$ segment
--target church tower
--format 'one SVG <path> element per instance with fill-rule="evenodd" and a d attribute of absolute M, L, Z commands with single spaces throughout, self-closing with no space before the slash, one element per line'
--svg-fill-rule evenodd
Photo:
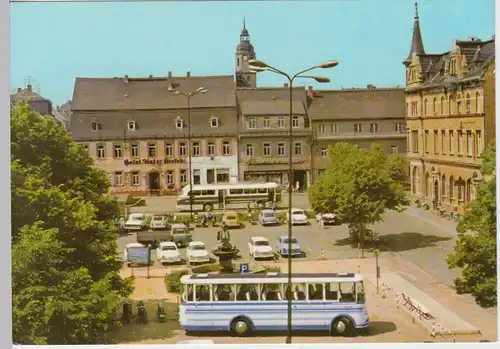
<path fill-rule="evenodd" d="M 256 57 L 253 45 L 250 42 L 250 36 L 248 31 L 246 27 L 245 19 L 244 18 L 243 27 L 240 36 L 240 42 L 237 48 L 235 56 L 236 74 L 236 86 L 239 88 L 256 88 L 256 73 L 250 72 L 249 65 L 248 61 L 256 58 Z"/>

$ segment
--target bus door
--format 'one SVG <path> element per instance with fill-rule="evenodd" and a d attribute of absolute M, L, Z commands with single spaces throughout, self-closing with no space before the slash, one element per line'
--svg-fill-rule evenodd
<path fill-rule="evenodd" d="M 221 189 L 219 189 L 218 192 L 218 200 L 219 208 L 225 208 L 224 205 L 225 194 L 225 190 Z"/>

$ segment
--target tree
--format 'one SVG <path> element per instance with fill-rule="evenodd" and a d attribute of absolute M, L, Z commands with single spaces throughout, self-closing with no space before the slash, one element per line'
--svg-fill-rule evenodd
<path fill-rule="evenodd" d="M 496 214 L 496 198 L 495 143 L 491 142 L 481 156 L 482 160 L 481 172 L 484 180 L 478 185 L 476 199 L 469 203 L 467 211 L 457 227 L 458 237 L 454 251 L 448 255 L 447 261 L 450 268 L 461 268 L 461 275 L 453 281 L 458 294 L 471 294 L 479 305 L 483 307 L 495 307 L 497 303 L 497 287 Z"/>
<path fill-rule="evenodd" d="M 386 156 L 378 145 L 374 145 L 369 149 L 364 149 L 345 143 L 339 143 L 329 147 L 329 157 L 332 164 L 309 190 L 309 197 L 312 208 L 317 212 L 334 212 L 342 223 L 347 223 L 359 232 L 359 236 L 355 237 L 363 244 L 366 225 L 374 223 L 381 220 L 381 215 L 388 210 L 403 210 L 408 203 L 404 193 L 404 186 L 407 179 L 406 175 L 408 166 L 407 161 L 398 155 Z"/>
<path fill-rule="evenodd" d="M 131 280 L 123 280 L 118 273 L 122 263 L 117 257 L 117 235 L 112 220 L 118 212 L 117 202 L 108 195 L 109 182 L 105 173 L 92 167 L 92 161 L 81 146 L 73 141 L 68 133 L 50 116 L 42 116 L 35 112 L 26 104 L 18 104 L 11 111 L 11 175 L 12 207 L 12 279 L 13 301 L 13 337 L 15 342 L 22 344 L 83 344 L 106 343 L 107 333 L 118 325 L 116 314 L 122 300 L 130 294 L 133 286 Z"/>

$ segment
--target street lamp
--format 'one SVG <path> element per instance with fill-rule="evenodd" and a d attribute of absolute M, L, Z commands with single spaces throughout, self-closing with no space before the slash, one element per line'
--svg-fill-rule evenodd
<path fill-rule="evenodd" d="M 186 93 L 181 92 L 171 87 L 167 90 L 175 95 L 183 96 L 187 99 L 188 111 L 188 161 L 189 183 L 189 192 L 190 214 L 190 223 L 194 222 L 193 221 L 193 199 L 192 186 L 193 184 L 192 165 L 191 136 L 191 98 L 196 95 L 206 93 L 208 90 L 203 87 L 200 87 L 196 90 L 192 92 Z"/>
<path fill-rule="evenodd" d="M 299 72 L 292 76 L 259 60 L 254 59 L 249 61 L 250 68 L 252 72 L 256 73 L 268 71 L 281 75 L 287 78 L 289 82 L 290 101 L 289 122 L 289 160 L 288 179 L 289 183 L 288 188 L 289 192 L 288 215 L 288 254 L 287 258 L 288 264 L 288 278 L 287 282 L 288 286 L 287 297 L 287 338 L 286 343 L 291 343 L 292 339 L 292 260 L 291 256 L 292 244 L 292 194 L 293 154 L 293 128 L 292 124 L 293 116 L 293 81 L 297 78 L 310 78 L 320 83 L 327 83 L 331 81 L 328 77 L 320 76 L 311 76 L 301 75 L 303 74 L 317 68 L 332 68 L 338 65 L 339 61 L 328 61 Z"/>

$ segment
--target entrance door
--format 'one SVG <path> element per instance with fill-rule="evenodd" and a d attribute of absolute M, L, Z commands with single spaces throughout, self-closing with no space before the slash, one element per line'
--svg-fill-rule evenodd
<path fill-rule="evenodd" d="M 433 198 L 433 209 L 436 210 L 439 205 L 439 185 L 437 180 L 436 179 L 434 183 Z"/>
<path fill-rule="evenodd" d="M 306 189 L 307 185 L 305 175 L 305 171 L 301 170 L 297 170 L 299 171 L 294 171 L 293 176 L 293 180 L 292 185 L 295 191 L 296 189 L 297 191 L 297 181 L 299 184 L 299 190 L 302 191 L 305 189 Z"/>
<path fill-rule="evenodd" d="M 225 208 L 224 201 L 224 191 L 226 190 L 220 189 L 218 191 L 218 198 L 219 208 Z"/>
<path fill-rule="evenodd" d="M 149 189 L 152 191 L 158 191 L 160 188 L 160 177 L 158 172 L 153 172 L 149 173 Z"/>
<path fill-rule="evenodd" d="M 213 184 L 215 181 L 214 173 L 214 169 L 207 169 L 207 184 Z"/>

